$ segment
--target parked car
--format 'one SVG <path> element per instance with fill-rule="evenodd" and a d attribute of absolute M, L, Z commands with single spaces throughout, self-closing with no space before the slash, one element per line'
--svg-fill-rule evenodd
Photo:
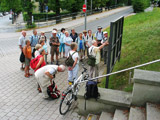
<path fill-rule="evenodd" d="M 0 17 L 3 17 L 3 15 L 4 14 L 0 13 Z"/>

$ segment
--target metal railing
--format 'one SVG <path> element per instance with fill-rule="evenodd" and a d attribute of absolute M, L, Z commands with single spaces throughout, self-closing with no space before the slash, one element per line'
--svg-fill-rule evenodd
<path fill-rule="evenodd" d="M 104 75 L 93 78 L 89 79 L 90 80 L 94 80 L 105 77 L 116 74 L 120 73 L 131 70 L 141 67 L 155 63 L 160 62 L 160 59 L 156 60 L 146 63 L 132 67 L 118 71 Z M 86 81 L 85 80 L 85 82 L 86 82 Z"/>

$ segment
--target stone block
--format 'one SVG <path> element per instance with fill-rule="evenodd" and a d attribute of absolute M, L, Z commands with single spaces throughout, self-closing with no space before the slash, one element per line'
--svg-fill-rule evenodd
<path fill-rule="evenodd" d="M 107 112 L 102 112 L 100 116 L 99 120 L 113 120 L 112 114 Z"/>
<path fill-rule="evenodd" d="M 146 105 L 147 109 L 147 120 L 160 120 L 160 106 L 159 106 L 155 104 L 147 103 L 147 107 Z"/>
<path fill-rule="evenodd" d="M 126 112 L 127 110 L 126 111 L 122 110 L 116 109 L 113 120 L 128 120 L 128 112 Z"/>
<path fill-rule="evenodd" d="M 145 120 L 145 110 L 138 107 L 133 107 L 135 108 L 131 107 L 129 116 L 129 120 Z"/>

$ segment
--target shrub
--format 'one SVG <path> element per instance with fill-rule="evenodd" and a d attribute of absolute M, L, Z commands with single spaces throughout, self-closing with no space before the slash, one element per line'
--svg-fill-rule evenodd
<path fill-rule="evenodd" d="M 33 22 L 32 25 L 26 25 L 28 24 L 25 25 L 27 29 L 35 28 L 36 26 L 35 22 L 34 24 Z"/>
<path fill-rule="evenodd" d="M 144 12 L 144 9 L 150 6 L 150 0 L 134 0 L 132 1 L 134 12 L 138 13 L 139 12 Z"/>

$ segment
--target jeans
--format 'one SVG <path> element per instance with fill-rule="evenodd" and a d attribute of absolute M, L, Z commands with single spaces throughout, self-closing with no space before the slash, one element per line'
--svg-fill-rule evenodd
<path fill-rule="evenodd" d="M 60 43 L 59 52 L 61 53 L 63 49 L 63 52 L 65 52 L 65 44 L 64 43 Z"/>
<path fill-rule="evenodd" d="M 74 82 L 74 80 L 78 78 L 79 64 L 75 64 L 77 65 L 72 69 L 74 70 L 68 71 L 68 81 L 73 82 Z"/>

